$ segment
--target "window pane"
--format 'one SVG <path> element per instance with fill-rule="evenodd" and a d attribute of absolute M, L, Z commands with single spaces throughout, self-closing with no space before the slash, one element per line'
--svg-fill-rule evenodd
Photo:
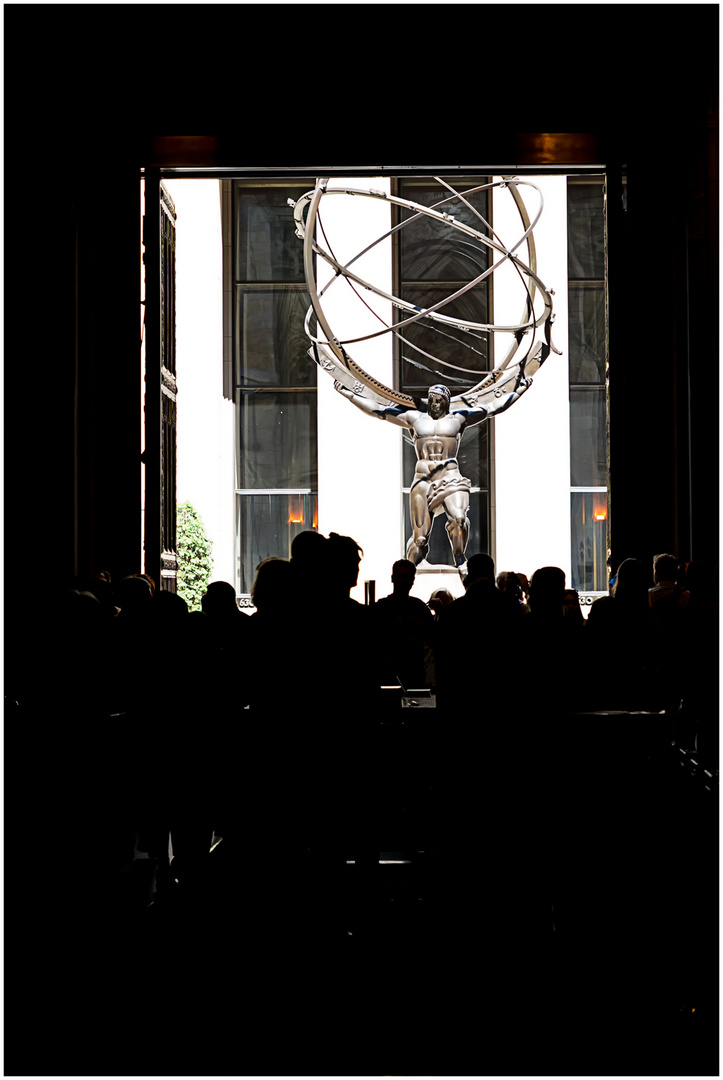
<path fill-rule="evenodd" d="M 317 527 L 317 495 L 260 494 L 256 495 L 237 495 L 236 503 L 237 513 L 237 559 L 241 593 L 249 594 L 259 562 L 270 557 L 290 558 L 291 544 L 297 533 Z"/>
<path fill-rule="evenodd" d="M 572 559 L 572 587 L 581 591 L 607 591 L 607 493 L 590 493 L 571 493 Z"/>
<path fill-rule="evenodd" d="M 239 184 L 235 186 L 236 243 L 235 278 L 236 282 L 304 282 L 303 257 L 303 244 L 295 235 L 293 209 L 286 204 L 289 198 L 296 200 L 306 191 L 313 187 L 313 181 L 308 187 L 292 186 L 277 187 L 269 186 L 254 188 Z"/>
<path fill-rule="evenodd" d="M 411 222 L 399 231 L 400 255 L 403 269 L 402 276 L 405 281 L 421 281 L 426 280 L 466 282 L 482 273 L 489 265 L 488 248 L 480 242 L 445 223 L 439 222 L 427 215 L 414 216 L 413 210 L 401 209 L 400 220 Z M 451 192 L 435 183 L 400 184 L 400 196 L 425 206 L 432 206 L 449 197 Z M 485 235 L 489 233 L 483 221 L 466 205 L 457 198 L 436 208 L 441 212 L 447 213 Z M 488 192 L 484 191 L 464 198 L 488 221 Z M 485 181 L 465 182 L 455 178 L 451 185 L 460 192 Z"/>
<path fill-rule="evenodd" d="M 467 332 L 426 319 L 401 329 L 400 355 L 402 359 L 402 381 L 405 391 L 426 396 L 427 389 L 436 382 L 444 382 L 454 395 L 472 388 L 482 379 L 481 373 L 488 370 L 488 335 L 483 332 Z M 439 309 L 444 314 L 467 322 L 488 322 L 488 286 L 484 283 Z M 424 287 L 404 286 L 401 291 L 401 298 L 420 307 L 430 307 L 454 292 L 464 283 L 454 283 L 446 286 Z M 445 367 L 444 363 L 470 370 L 462 372 Z M 397 311 L 397 318 L 401 320 L 409 313 Z"/>
<path fill-rule="evenodd" d="M 591 279 L 603 281 L 604 275 L 604 191 L 602 177 L 599 183 L 577 183 L 568 182 L 568 278 L 573 279 Z"/>
<path fill-rule="evenodd" d="M 606 326 L 605 319 L 605 293 L 603 288 L 587 288 L 583 286 L 570 285 L 568 292 L 569 314 L 569 344 L 570 378 L 571 384 L 605 384 L 605 361 Z"/>
<path fill-rule="evenodd" d="M 481 424 L 468 428 L 462 438 L 458 459 L 462 475 L 470 479 L 473 487 L 488 489 L 490 485 L 489 468 L 489 422 L 484 420 Z"/>
<path fill-rule="evenodd" d="M 238 450 L 237 473 L 237 487 L 245 489 L 300 488 L 316 489 L 317 466 L 316 443 L 316 421 L 317 401 L 315 392 L 281 393 L 239 394 L 237 404 Z"/>
<path fill-rule="evenodd" d="M 316 386 L 317 367 L 308 354 L 310 343 L 304 331 L 304 321 L 309 305 L 307 290 L 294 288 L 248 289 L 238 286 L 236 290 L 235 330 L 236 386 Z M 310 326 L 314 332 L 316 325 L 315 320 Z"/>
<path fill-rule="evenodd" d="M 604 388 L 594 390 L 570 390 L 571 483 L 571 487 L 600 486 L 607 487 L 606 438 L 606 400 Z"/>
<path fill-rule="evenodd" d="M 480 552 L 487 552 L 488 522 L 488 505 L 489 501 L 487 492 L 471 492 L 468 516 L 470 524 L 470 532 L 466 553 L 467 557 Z M 427 562 L 432 565 L 454 566 L 451 544 L 445 527 L 447 522 L 446 516 L 443 512 L 435 518 L 430 539 Z M 412 533 L 409 509 L 409 494 L 404 492 L 405 530 L 404 537 L 405 547 Z"/>

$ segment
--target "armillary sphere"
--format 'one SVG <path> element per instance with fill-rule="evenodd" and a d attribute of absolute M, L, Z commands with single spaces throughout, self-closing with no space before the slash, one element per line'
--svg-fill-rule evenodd
<path fill-rule="evenodd" d="M 392 333 L 410 347 L 404 336 L 407 327 L 419 322 L 457 337 L 462 346 L 466 337 L 500 333 L 514 336 L 505 357 L 491 370 L 473 372 L 478 379 L 469 389 L 452 396 L 451 407 L 486 407 L 490 414 L 507 409 L 529 386 L 533 376 L 551 352 L 560 353 L 551 342 L 552 294 L 537 274 L 533 231 L 542 214 L 543 196 L 536 184 L 513 177 L 504 178 L 459 192 L 439 178 L 433 178 L 451 194 L 430 207 L 374 189 L 332 188 L 324 177 L 317 180 L 316 187 L 288 205 L 293 207 L 297 236 L 303 240 L 305 277 L 311 303 L 305 319 L 305 331 L 312 345 L 309 353 L 319 366 L 346 387 L 385 404 L 393 403 L 412 408 L 427 402 L 387 386 L 364 370 L 353 358 L 348 348 L 356 343 Z M 482 272 L 439 301 L 425 308 L 393 295 L 355 273 L 354 264 L 379 243 L 424 215 L 460 232 L 481 248 L 489 249 L 494 261 Z M 323 247 L 320 211 L 324 198 L 346 196 L 386 201 L 412 212 L 409 216 L 378 237 L 344 264 L 337 260 L 328 244 Z M 505 263 L 513 264 L 523 290 L 523 309 L 517 322 L 505 325 L 461 320 L 446 313 L 443 308 L 491 276 Z M 367 290 L 390 302 L 402 314 L 398 321 L 389 324 L 380 319 L 383 328 L 351 338 L 333 332 L 321 303 L 325 293 L 338 280 L 343 278 L 361 299 L 360 290 Z M 495 188 L 505 189 L 514 200 L 523 231 L 510 248 L 503 244 L 485 218 L 468 202 L 470 195 Z M 320 291 L 315 274 L 315 256 L 324 260 L 335 273 L 329 283 Z M 479 229 L 449 213 L 455 203 L 465 205 L 479 222 Z M 519 189 L 533 188 L 540 200 L 532 221 Z M 470 369 L 448 363 L 417 348 L 438 365 L 470 374 Z M 316 315 L 317 333 L 311 330 L 312 316 Z M 524 245 L 527 263 L 517 254 Z"/>

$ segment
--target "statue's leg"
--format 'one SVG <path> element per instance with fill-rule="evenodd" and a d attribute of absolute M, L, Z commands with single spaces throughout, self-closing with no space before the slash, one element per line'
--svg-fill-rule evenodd
<path fill-rule="evenodd" d="M 447 498 L 444 505 L 448 520 L 446 527 L 452 548 L 455 565 L 460 569 L 466 562 L 465 554 L 469 538 L 469 521 L 467 515 L 467 510 L 469 503 L 467 492 L 459 492 Z"/>
<path fill-rule="evenodd" d="M 429 485 L 423 482 L 419 482 L 414 485 L 410 494 L 410 514 L 412 529 L 412 536 L 407 543 L 406 558 L 417 566 L 426 556 L 428 551 L 428 540 L 433 521 L 427 506 L 427 493 Z"/>
<path fill-rule="evenodd" d="M 407 543 L 406 554 L 406 558 L 416 566 L 424 560 L 428 552 L 428 541 L 427 537 L 417 536 L 412 536 Z"/>

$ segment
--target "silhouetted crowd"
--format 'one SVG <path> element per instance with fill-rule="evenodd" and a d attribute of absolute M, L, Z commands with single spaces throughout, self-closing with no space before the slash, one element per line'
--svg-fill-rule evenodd
<path fill-rule="evenodd" d="M 215 837 L 242 839 L 247 850 L 272 835 L 290 850 L 351 850 L 359 864 L 377 862 L 369 827 L 378 807 L 374 785 L 379 721 L 400 716 L 401 695 L 435 694 L 434 724 L 459 736 L 459 752 L 543 737 L 549 717 L 607 710 L 661 713 L 676 738 L 717 762 L 717 568 L 704 563 L 679 564 L 673 556 L 659 555 L 651 568 L 634 558 L 620 564 L 609 595 L 595 600 L 586 620 L 561 568 L 544 566 L 531 575 L 499 573 L 485 553 L 470 556 L 461 598 L 439 590 L 426 602 L 410 595 L 417 570 L 403 558 L 391 568 L 392 593 L 367 606 L 351 599 L 364 551 L 353 538 L 309 531 L 294 538 L 289 559 L 269 558 L 259 564 L 251 593 L 254 614 L 240 612 L 233 585 L 220 580 L 209 584 L 198 612 L 142 574 L 113 583 L 107 574 L 93 575 L 10 615 L 6 697 L 9 724 L 21 734 L 23 784 L 26 799 L 54 798 L 56 812 L 47 826 L 61 840 L 81 821 L 85 840 L 130 862 L 139 849 L 157 859 L 159 889 L 203 863 Z"/>

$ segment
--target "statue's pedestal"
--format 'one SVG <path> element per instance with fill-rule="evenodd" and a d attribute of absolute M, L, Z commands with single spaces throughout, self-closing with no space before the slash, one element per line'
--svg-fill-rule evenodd
<path fill-rule="evenodd" d="M 437 589 L 447 589 L 456 599 L 464 594 L 464 589 L 459 572 L 456 568 L 446 565 L 429 564 L 425 559 L 416 566 L 416 575 L 414 585 L 411 591 L 412 596 L 418 597 L 426 603 Z"/>

